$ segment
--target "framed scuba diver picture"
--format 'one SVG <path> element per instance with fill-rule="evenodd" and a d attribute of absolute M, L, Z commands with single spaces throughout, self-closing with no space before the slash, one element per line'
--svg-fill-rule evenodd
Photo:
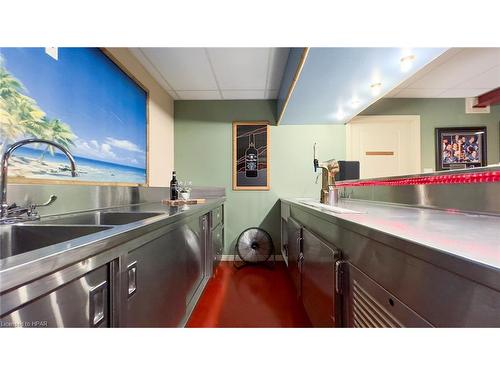
<path fill-rule="evenodd" d="M 233 190 L 270 190 L 269 148 L 270 132 L 268 121 L 254 121 L 252 122 L 233 122 L 233 147 L 232 170 L 232 180 Z"/>

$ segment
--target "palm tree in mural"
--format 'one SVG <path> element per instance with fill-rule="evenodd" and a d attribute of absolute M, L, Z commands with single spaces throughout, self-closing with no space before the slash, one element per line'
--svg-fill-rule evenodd
<path fill-rule="evenodd" d="M 6 70 L 3 64 L 3 60 L 0 55 L 0 97 L 4 98 L 5 97 L 22 91 L 24 88 L 21 82 L 20 82 Z"/>
<path fill-rule="evenodd" d="M 73 140 L 75 136 L 69 125 L 57 119 L 48 119 L 43 111 L 40 109 L 35 100 L 22 93 L 27 91 L 19 80 L 18 80 L 4 67 L 2 58 L 0 54 L 0 148 L 2 148 L 7 144 L 23 136 L 32 136 L 53 141 L 68 148 L 74 144 Z M 39 160 L 43 159 L 48 150 L 52 156 L 54 153 L 54 147 L 48 146 L 46 150 L 41 155 Z"/>
<path fill-rule="evenodd" d="M 25 89 L 20 81 L 19 81 L 5 69 L 0 55 L 0 148 L 22 136 L 31 135 L 38 137 L 43 133 L 43 124 L 41 121 L 45 114 L 37 105 L 33 99 L 21 93 Z"/>
<path fill-rule="evenodd" d="M 72 132 L 71 127 L 67 124 L 63 122 L 58 119 L 53 119 L 51 120 L 43 116 L 42 123 L 42 134 L 41 138 L 52 141 L 69 149 L 74 144 L 73 139 L 75 138 L 75 134 Z M 54 147 L 48 145 L 45 151 L 41 155 L 39 159 L 41 161 L 44 157 L 47 151 L 49 151 L 51 155 L 54 155 Z"/>
<path fill-rule="evenodd" d="M 16 106 L 16 99 L 19 95 L 19 90 L 23 89 L 22 84 L 16 79 L 4 68 L 1 59 L 0 61 L 0 125 L 1 135 L 0 139 L 3 147 L 3 145 L 23 134 L 24 130 L 17 120 L 15 113 L 13 111 Z"/>

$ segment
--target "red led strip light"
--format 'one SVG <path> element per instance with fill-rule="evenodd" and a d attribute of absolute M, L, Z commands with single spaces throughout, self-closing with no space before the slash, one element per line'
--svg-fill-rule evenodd
<path fill-rule="evenodd" d="M 417 177 L 399 178 L 383 180 L 371 180 L 355 182 L 337 182 L 335 186 L 342 187 L 376 186 L 393 186 L 416 185 L 439 184 L 458 184 L 481 183 L 487 183 L 500 182 L 500 171 L 487 171 L 489 172 L 484 172 L 461 174 L 442 175 L 434 176 Z"/>

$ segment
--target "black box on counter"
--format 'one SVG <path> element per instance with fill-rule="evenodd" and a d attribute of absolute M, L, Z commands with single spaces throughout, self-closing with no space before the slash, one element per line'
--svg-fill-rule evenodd
<path fill-rule="evenodd" d="M 336 175 L 336 181 L 352 180 L 359 179 L 360 177 L 360 165 L 359 161 L 339 161 L 340 172 Z"/>

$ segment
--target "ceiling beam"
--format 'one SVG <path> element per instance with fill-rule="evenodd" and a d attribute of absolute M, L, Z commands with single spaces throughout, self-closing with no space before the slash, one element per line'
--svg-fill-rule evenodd
<path fill-rule="evenodd" d="M 491 105 L 500 104 L 500 87 L 497 88 L 479 96 L 478 95 L 478 100 L 476 105 L 473 106 L 473 108 L 484 108 Z"/>

